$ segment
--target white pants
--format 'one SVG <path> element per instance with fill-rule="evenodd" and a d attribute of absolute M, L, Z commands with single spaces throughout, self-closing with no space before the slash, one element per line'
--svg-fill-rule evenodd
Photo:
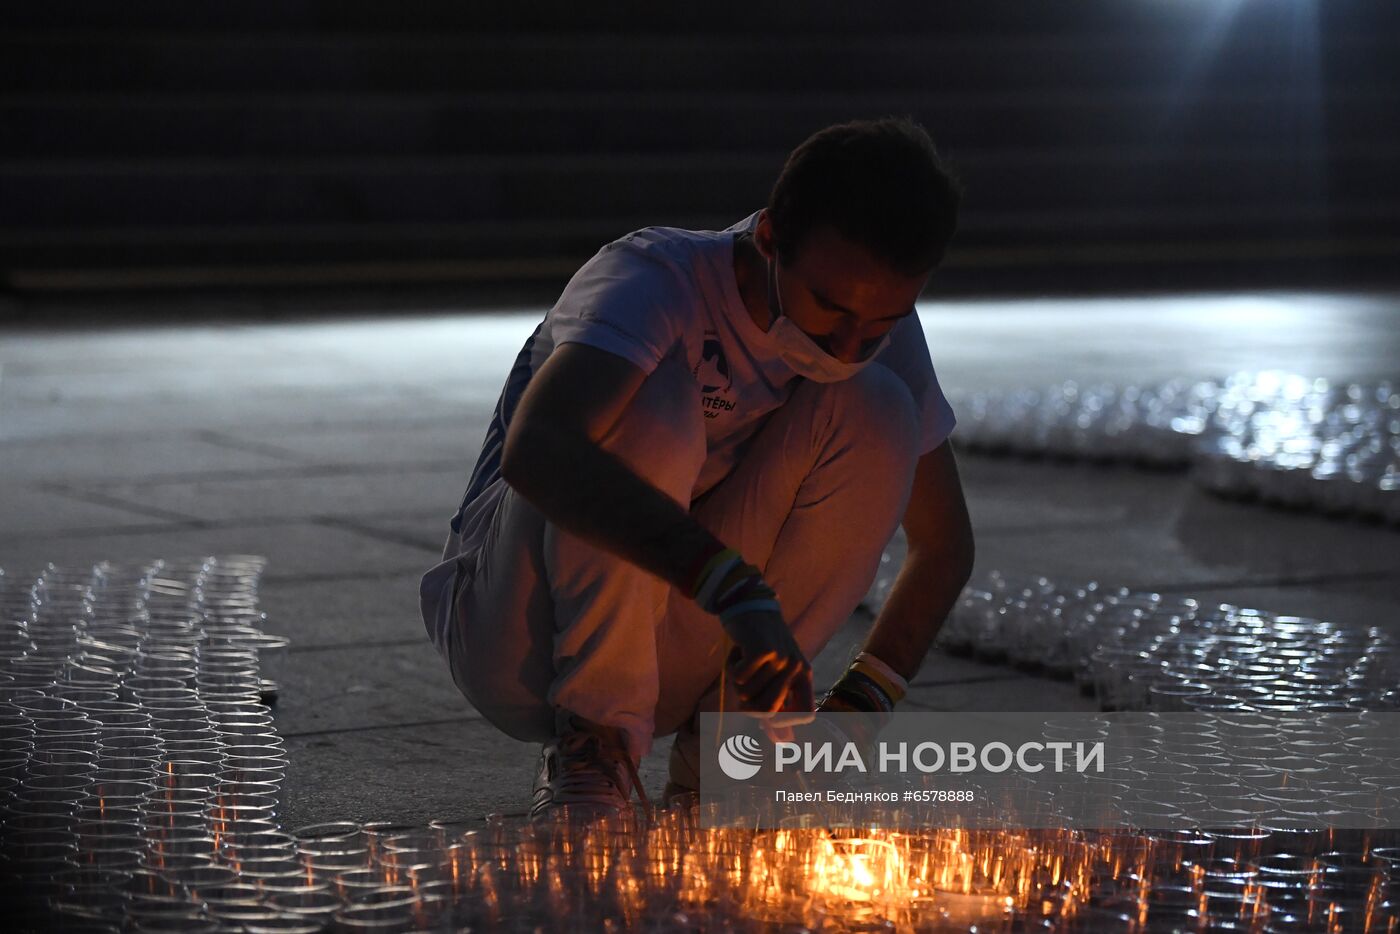
<path fill-rule="evenodd" d="M 698 710 L 719 710 L 718 686 L 725 642 L 719 621 L 660 578 L 547 522 L 533 505 L 505 485 L 475 561 L 457 562 L 453 573 L 424 578 L 424 619 L 460 690 L 488 721 L 516 739 L 544 742 L 553 736 L 556 707 L 625 731 L 633 756 L 649 753 L 653 738 L 674 732 Z M 768 417 L 728 476 L 694 503 L 688 502 L 706 455 L 705 431 L 698 387 L 683 363 L 668 357 L 651 373 L 602 445 L 644 479 L 682 504 L 709 531 L 763 571 L 803 652 L 810 660 L 853 613 L 874 578 L 883 548 L 895 533 L 910 496 L 919 434 L 914 401 L 901 379 L 874 363 L 853 378 L 833 385 L 802 381 L 787 403 Z M 451 553 L 439 568 L 453 568 Z M 738 708 L 731 693 L 725 709 Z"/>

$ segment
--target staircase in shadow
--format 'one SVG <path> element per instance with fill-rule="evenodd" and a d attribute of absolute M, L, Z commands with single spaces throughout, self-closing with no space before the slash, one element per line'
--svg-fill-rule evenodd
<path fill-rule="evenodd" d="M 945 276 L 974 289 L 1052 278 L 1072 286 L 1121 276 L 1188 280 L 1202 271 L 1382 268 L 1400 251 L 1400 6 L 1328 0 L 1080 0 L 1072 5 L 970 0 L 868 2 L 731 0 L 686 5 L 649 2 L 488 4 L 447 0 L 243 0 L 236 4 L 194 4 L 163 0 L 6 4 L 0 19 L 0 259 L 4 287 L 17 292 L 164 286 L 562 281 L 604 242 L 646 224 L 723 227 L 761 206 L 788 150 L 816 128 L 852 117 L 910 113 L 928 128 L 967 186 L 963 222 Z"/>

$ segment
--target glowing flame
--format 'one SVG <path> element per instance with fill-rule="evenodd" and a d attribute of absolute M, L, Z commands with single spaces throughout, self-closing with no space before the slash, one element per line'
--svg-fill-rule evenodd
<path fill-rule="evenodd" d="M 908 881 L 903 862 L 894 846 L 886 841 L 875 839 L 857 839 L 837 840 L 827 839 L 820 842 L 820 852 L 809 880 L 809 888 L 815 893 L 855 902 L 881 902 L 907 895 Z"/>

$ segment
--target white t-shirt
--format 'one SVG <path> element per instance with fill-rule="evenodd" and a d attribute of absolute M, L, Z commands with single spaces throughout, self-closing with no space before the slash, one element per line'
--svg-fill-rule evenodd
<path fill-rule="evenodd" d="M 694 231 L 662 227 L 644 228 L 607 245 L 574 275 L 559 299 L 522 348 L 503 389 L 468 488 L 453 522 L 445 557 L 467 557 L 478 548 L 505 483 L 499 480 L 501 455 L 509 421 L 529 381 L 556 347 L 569 342 L 583 343 L 623 357 L 649 374 L 668 355 L 679 354 L 700 385 L 707 437 L 707 456 L 691 498 L 697 498 L 722 480 L 738 462 L 748 441 L 768 414 L 786 402 L 800 378 L 778 356 L 771 337 L 753 321 L 740 296 L 733 266 L 735 236 L 754 229 L 758 212 L 723 231 Z M 938 384 L 917 313 L 901 318 L 876 362 L 889 368 L 908 385 L 921 415 L 921 454 L 935 449 L 951 434 L 955 417 Z"/>

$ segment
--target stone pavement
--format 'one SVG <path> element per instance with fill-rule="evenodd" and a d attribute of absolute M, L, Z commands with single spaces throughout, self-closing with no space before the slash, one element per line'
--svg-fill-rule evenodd
<path fill-rule="evenodd" d="M 496 733 L 457 693 L 416 617 L 416 579 L 436 557 L 506 371 L 543 310 L 484 314 L 438 310 L 270 323 L 211 319 L 196 302 L 182 325 L 0 326 L 0 566 L 22 573 L 45 564 L 214 553 L 258 553 L 271 559 L 263 590 L 269 629 L 294 639 L 277 719 L 291 756 L 283 819 L 290 825 L 341 818 L 412 821 L 520 810 L 527 795 L 537 750 Z M 964 457 L 961 463 L 978 537 L 978 568 L 1144 587 L 1283 612 L 1386 626 L 1400 625 L 1400 534 L 1387 529 L 1213 500 L 1178 474 Z M 932 303 L 921 310 L 940 378 L 949 393 L 1057 382 L 1218 376 L 1238 369 L 1280 367 L 1333 378 L 1394 376 L 1400 356 L 1400 302 L 1392 295 L 1261 295 Z M 917 679 L 909 704 L 926 709 L 1083 709 L 1090 705 L 1070 686 L 934 653 Z M 870 619 L 860 612 L 816 663 L 819 686 L 829 684 Z M 650 787 L 660 790 L 668 741 L 660 741 L 643 769 Z"/>

